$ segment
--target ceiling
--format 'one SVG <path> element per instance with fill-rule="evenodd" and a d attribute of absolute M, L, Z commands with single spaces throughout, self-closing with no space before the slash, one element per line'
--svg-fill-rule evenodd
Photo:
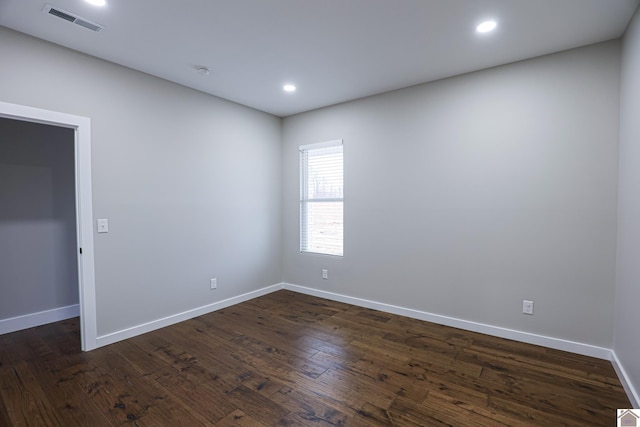
<path fill-rule="evenodd" d="M 0 25 L 208 93 L 282 117 L 350 100 L 464 73 L 620 37 L 638 5 L 640 0 L 107 0 L 107 6 L 95 7 L 82 0 L 48 0 L 49 4 L 104 26 L 104 30 L 97 33 L 43 12 L 47 0 L 0 0 Z M 479 34 L 474 30 L 478 23 L 490 17 L 499 23 L 493 33 Z M 286 82 L 296 84 L 297 92 L 287 94 L 281 89 Z M 200 75 L 194 68 L 199 65 L 211 68 L 210 76 Z"/>

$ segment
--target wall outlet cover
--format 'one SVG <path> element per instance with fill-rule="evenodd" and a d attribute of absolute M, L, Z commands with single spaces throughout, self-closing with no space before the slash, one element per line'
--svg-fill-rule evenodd
<path fill-rule="evenodd" d="M 109 229 L 108 228 L 108 219 L 98 219 L 97 222 L 97 232 L 100 233 L 108 233 Z"/>

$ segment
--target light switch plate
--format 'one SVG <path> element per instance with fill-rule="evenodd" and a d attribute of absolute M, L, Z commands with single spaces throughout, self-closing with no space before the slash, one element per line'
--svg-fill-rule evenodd
<path fill-rule="evenodd" d="M 97 232 L 100 233 L 108 233 L 108 219 L 98 219 L 97 222 Z"/>

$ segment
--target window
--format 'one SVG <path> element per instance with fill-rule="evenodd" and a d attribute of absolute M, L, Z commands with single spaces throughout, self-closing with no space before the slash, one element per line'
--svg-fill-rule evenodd
<path fill-rule="evenodd" d="M 304 252 L 343 256 L 343 148 L 342 139 L 323 143 L 300 146 L 300 251 Z"/>

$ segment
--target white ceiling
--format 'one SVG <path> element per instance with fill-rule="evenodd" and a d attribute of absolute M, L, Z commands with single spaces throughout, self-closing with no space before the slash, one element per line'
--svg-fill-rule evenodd
<path fill-rule="evenodd" d="M 279 116 L 284 116 L 408 86 L 619 37 L 623 32 L 640 0 L 109 0 L 106 7 L 91 6 L 83 0 L 48 0 L 50 4 L 105 26 L 105 30 L 97 33 L 42 12 L 47 1 L 41 0 L 0 0 L 0 25 Z M 498 29 L 491 34 L 477 35 L 474 27 L 487 17 L 499 21 Z M 193 68 L 202 64 L 213 70 L 209 76 L 199 75 Z M 299 89 L 294 93 L 283 93 L 282 85 L 293 82 Z"/>

